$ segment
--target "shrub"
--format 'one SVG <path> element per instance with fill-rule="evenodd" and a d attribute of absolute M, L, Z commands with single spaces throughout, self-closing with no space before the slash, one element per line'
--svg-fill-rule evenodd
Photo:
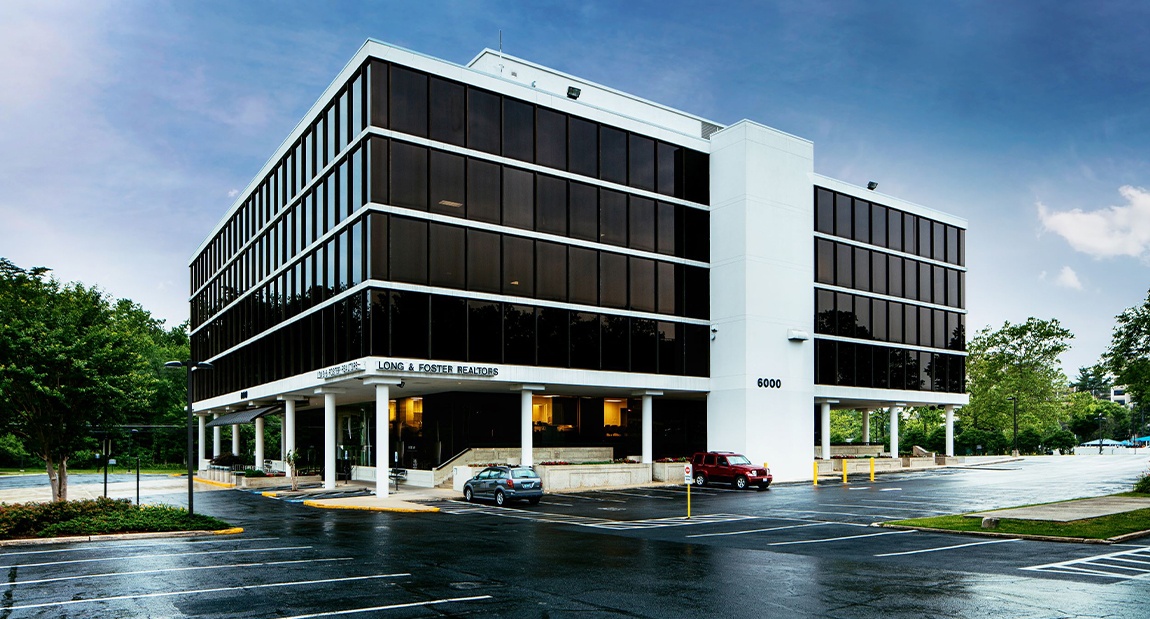
<path fill-rule="evenodd" d="M 110 499 L 101 497 L 89 500 L 42 503 L 0 504 L 0 539 L 128 532 L 220 529 L 229 527 L 227 523 L 203 514 L 189 515 L 185 509 L 168 506 L 134 506 L 129 499 Z"/>
<path fill-rule="evenodd" d="M 1134 492 L 1143 493 L 1150 493 L 1150 473 L 1143 473 L 1136 481 L 1133 488 Z"/>

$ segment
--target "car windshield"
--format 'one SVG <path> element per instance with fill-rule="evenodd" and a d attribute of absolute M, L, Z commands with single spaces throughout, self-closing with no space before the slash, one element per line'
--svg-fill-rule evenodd
<path fill-rule="evenodd" d="M 538 476 L 533 470 L 527 469 L 516 469 L 512 471 L 512 477 L 516 479 L 537 478 Z"/>
<path fill-rule="evenodd" d="M 740 455 L 729 455 L 728 458 L 730 465 L 750 465 L 751 461 L 747 457 Z"/>

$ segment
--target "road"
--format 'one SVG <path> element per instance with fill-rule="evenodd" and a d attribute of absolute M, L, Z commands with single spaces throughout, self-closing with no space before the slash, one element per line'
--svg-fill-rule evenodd
<path fill-rule="evenodd" d="M 540 505 L 504 508 L 444 499 L 438 515 L 319 510 L 236 490 L 197 495 L 197 508 L 246 528 L 243 536 L 0 548 L 0 565 L 8 583 L 0 602 L 0 617 L 444 617 L 915 617 L 1076 617 L 1135 616 L 1150 590 L 1150 540 L 1115 546 L 1018 541 L 882 529 L 866 526 L 877 520 L 995 508 L 1126 490 L 1146 464 L 1146 456 L 1037 458 L 990 467 L 880 476 L 876 482 L 781 485 L 763 493 L 715 486 L 692 490 L 693 518 L 686 522 L 683 486 L 548 495 Z"/>

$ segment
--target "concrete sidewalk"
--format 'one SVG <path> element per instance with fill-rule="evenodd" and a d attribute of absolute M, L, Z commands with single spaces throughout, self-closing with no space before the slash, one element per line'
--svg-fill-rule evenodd
<path fill-rule="evenodd" d="M 460 494 L 451 489 L 439 488 L 422 488 L 405 486 L 398 490 L 393 490 L 385 498 L 373 495 L 374 484 L 365 482 L 343 482 L 333 490 L 325 489 L 317 485 L 301 487 L 295 491 L 288 489 L 275 489 L 260 493 L 266 497 L 284 500 L 300 501 L 305 505 L 318 508 L 411 513 L 424 513 L 439 512 L 439 508 L 425 504 L 427 502 L 462 498 Z"/>
<path fill-rule="evenodd" d="M 968 514 L 964 517 L 974 518 L 991 517 L 1038 521 L 1067 522 L 1116 514 L 1150 508 L 1150 498 L 1118 497 L 1111 496 L 1067 501 L 1033 506 L 1004 509 Z"/>

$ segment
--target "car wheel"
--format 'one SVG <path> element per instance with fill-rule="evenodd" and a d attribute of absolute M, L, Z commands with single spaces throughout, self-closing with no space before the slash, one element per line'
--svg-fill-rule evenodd
<path fill-rule="evenodd" d="M 694 478 L 694 485 L 701 487 L 706 485 L 706 479 L 705 475 L 701 473 L 697 473 Z"/>
<path fill-rule="evenodd" d="M 500 490 L 495 493 L 494 497 L 496 505 L 500 506 L 504 506 L 506 502 L 506 498 L 504 492 Z"/>
<path fill-rule="evenodd" d="M 747 478 L 741 475 L 735 478 L 734 485 L 735 489 L 743 490 L 747 488 L 748 484 Z"/>
<path fill-rule="evenodd" d="M 463 492 L 465 500 L 468 502 L 473 502 L 473 493 L 471 487 L 465 487 Z"/>
<path fill-rule="evenodd" d="M 536 497 L 528 500 L 529 504 L 532 505 L 538 505 L 540 501 L 540 497 Z"/>

